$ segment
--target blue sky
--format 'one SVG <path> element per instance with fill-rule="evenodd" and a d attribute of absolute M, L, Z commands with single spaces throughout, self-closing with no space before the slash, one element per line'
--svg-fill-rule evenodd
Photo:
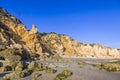
<path fill-rule="evenodd" d="M 20 19 L 27 27 L 29 29 L 30 29 L 32 24 L 35 24 L 38 28 L 39 32 L 54 32 L 64 34 L 66 34 L 75 39 L 78 41 L 82 42 L 93 43 L 97 43 L 104 44 L 104 45 L 116 48 L 120 48 L 120 0 L 13 0 L 15 1 L 9 0 L 0 0 L 0 6 L 8 10 L 8 12 Z"/>

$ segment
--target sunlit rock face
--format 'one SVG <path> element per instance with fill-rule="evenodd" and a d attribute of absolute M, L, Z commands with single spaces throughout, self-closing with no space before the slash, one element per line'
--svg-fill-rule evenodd
<path fill-rule="evenodd" d="M 0 27 L 1 25 L 0 30 L 0 40 L 3 42 L 7 43 L 9 47 L 16 47 L 20 48 L 20 44 L 23 48 L 29 49 L 27 50 L 30 51 L 32 53 L 42 53 L 42 49 L 36 34 L 37 32 L 37 27 L 36 29 L 35 25 L 33 25 L 31 30 L 29 31 L 27 30 L 25 25 L 20 21 L 16 18 L 8 13 L 6 10 L 2 9 L 0 9 Z M 19 47 L 18 45 L 19 43 Z M 39 49 L 38 47 L 39 45 Z"/>
<path fill-rule="evenodd" d="M 79 57 L 96 58 L 120 58 L 120 50 L 111 48 L 98 44 L 93 44 L 81 43 L 73 39 L 66 35 L 53 33 L 54 32 L 47 34 L 49 33 L 39 33 L 36 26 L 34 25 L 33 24 L 31 30 L 27 30 L 26 26 L 19 20 L 13 16 L 11 15 L 5 10 L 1 8 L 0 9 L 0 50 L 2 50 L 8 48 L 19 48 L 26 49 L 29 53 L 43 55 L 41 54 L 48 53 L 51 55 L 56 54 L 56 53 L 64 57 Z"/>
<path fill-rule="evenodd" d="M 58 53 L 63 56 L 74 57 L 80 57 L 95 58 L 115 58 L 120 57 L 120 51 L 116 49 L 111 48 L 103 46 L 99 44 L 90 44 L 77 42 L 77 41 L 65 35 L 51 34 L 47 34 L 49 35 L 42 36 L 41 39 L 44 46 L 46 46 L 47 49 L 51 51 L 51 53 Z"/>

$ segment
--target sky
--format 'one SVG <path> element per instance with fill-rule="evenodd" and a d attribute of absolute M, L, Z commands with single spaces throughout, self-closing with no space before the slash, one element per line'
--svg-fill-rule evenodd
<path fill-rule="evenodd" d="M 71 37 L 75 39 L 80 42 L 93 43 L 97 43 L 101 44 L 115 48 L 120 48 L 120 0 L 13 0 L 0 0 L 0 6 L 6 9 L 10 13 L 21 20 L 27 27 L 29 29 L 31 29 L 31 25 L 34 24 L 36 25 L 40 33 L 41 32 L 55 32 L 61 34 L 66 34 Z"/>

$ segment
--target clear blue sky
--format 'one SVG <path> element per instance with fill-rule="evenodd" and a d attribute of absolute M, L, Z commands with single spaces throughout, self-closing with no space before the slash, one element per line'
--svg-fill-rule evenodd
<path fill-rule="evenodd" d="M 59 33 L 66 34 L 77 40 L 81 42 L 96 43 L 104 44 L 104 45 L 117 48 L 120 48 L 120 0 L 0 0 L 0 6 L 6 9 L 12 14 L 18 18 L 26 25 L 28 29 L 30 29 L 32 24 L 35 24 L 40 32 L 55 32 Z"/>

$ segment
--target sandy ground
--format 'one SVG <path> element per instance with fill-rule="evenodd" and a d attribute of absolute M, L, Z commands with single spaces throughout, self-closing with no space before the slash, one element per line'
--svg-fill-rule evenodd
<path fill-rule="evenodd" d="M 116 73 L 110 72 L 102 71 L 97 68 L 94 67 L 90 64 L 98 62 L 105 62 L 110 60 L 93 60 L 95 59 L 91 60 L 92 59 L 88 60 L 90 59 L 84 59 L 82 60 L 86 62 L 89 64 L 82 66 L 78 65 L 77 62 L 78 60 L 75 59 L 71 60 L 73 59 L 69 60 L 69 62 L 54 62 L 44 61 L 41 63 L 47 63 L 57 65 L 55 66 L 58 66 L 53 68 L 57 70 L 57 73 L 53 74 L 49 73 L 45 73 L 44 71 L 41 71 L 39 77 L 38 76 L 37 80 L 55 80 L 55 76 L 59 73 L 66 69 L 67 69 L 73 72 L 73 75 L 66 80 L 120 80 L 120 73 Z M 32 76 L 27 76 L 29 77 L 25 77 L 24 79 L 18 79 L 21 80 L 34 80 Z M 1 77 L 4 75 L 0 74 Z"/>

